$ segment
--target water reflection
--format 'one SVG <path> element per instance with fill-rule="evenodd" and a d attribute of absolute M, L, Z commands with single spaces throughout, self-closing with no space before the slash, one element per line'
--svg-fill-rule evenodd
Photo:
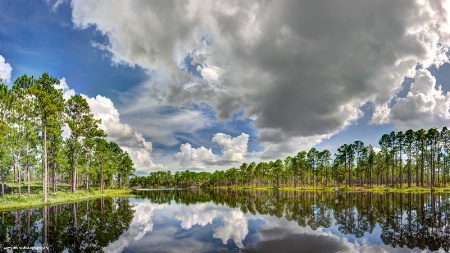
<path fill-rule="evenodd" d="M 1 211 L 0 242 L 0 252 L 61 252 L 65 251 L 74 252 L 98 252 L 111 243 L 117 240 L 121 234 L 127 230 L 132 219 L 134 211 L 127 198 L 103 198 L 99 199 L 76 203 L 42 207 L 24 210 L 6 211 Z"/>
<path fill-rule="evenodd" d="M 169 191 L 151 191 L 139 193 L 138 198 L 106 198 L 76 203 L 14 211 L 2 212 L 0 234 L 1 252 L 10 252 L 13 247 L 20 247 L 20 252 L 32 252 L 32 247 L 39 248 L 52 252 L 228 252 L 399 252 L 448 251 L 450 239 L 449 215 L 450 209 L 450 194 L 432 194 L 318 193 L 271 191 L 239 191 L 217 190 L 207 191 L 187 190 Z"/>
<path fill-rule="evenodd" d="M 202 227 L 213 224 L 216 218 L 221 222 L 212 228 L 213 233 L 212 237 L 221 239 L 222 243 L 240 248 L 244 252 L 270 252 L 274 249 L 295 249 L 295 252 L 308 252 L 315 251 L 334 252 L 343 251 L 367 252 L 385 250 L 389 252 L 432 251 L 448 251 L 450 243 L 449 211 L 450 213 L 450 194 L 344 193 L 319 193 L 272 191 L 241 191 L 216 190 L 212 191 L 158 191 L 140 193 L 141 198 L 147 199 L 156 204 L 167 204 L 172 203 L 172 207 L 164 210 L 173 209 L 173 217 L 181 222 L 181 228 L 189 230 L 194 224 Z"/>

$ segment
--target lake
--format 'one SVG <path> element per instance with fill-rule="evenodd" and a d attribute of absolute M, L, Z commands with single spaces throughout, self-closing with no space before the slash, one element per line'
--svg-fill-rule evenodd
<path fill-rule="evenodd" d="M 0 244 L 2 251 L 41 252 L 100 252 L 268 252 L 405 252 L 450 251 L 450 194 L 346 193 L 325 193 L 282 191 L 237 191 L 217 190 L 159 190 L 139 192 L 136 198 L 102 198 L 81 202 L 34 208 L 1 212 Z"/>

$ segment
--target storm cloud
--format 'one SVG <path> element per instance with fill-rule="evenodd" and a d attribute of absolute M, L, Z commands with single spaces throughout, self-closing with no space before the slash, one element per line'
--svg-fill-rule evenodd
<path fill-rule="evenodd" d="M 207 103 L 215 109 L 217 118 L 221 120 L 229 120 L 235 112 L 244 111 L 244 117 L 252 118 L 254 126 L 259 130 L 258 140 L 267 148 L 261 157 L 283 155 L 303 147 L 309 147 L 341 131 L 362 116 L 361 106 L 369 102 L 375 107 L 371 124 L 399 123 L 398 117 L 391 116 L 392 102 L 401 89 L 404 77 L 415 77 L 417 67 L 424 69 L 433 65 L 439 66 L 449 60 L 446 55 L 449 45 L 448 4 L 440 1 L 368 1 L 236 1 L 95 1 L 73 0 L 72 5 L 72 20 L 75 26 L 81 29 L 93 26 L 110 40 L 107 44 L 92 43 L 97 47 L 110 53 L 112 61 L 117 64 L 137 65 L 147 70 L 152 80 L 140 87 L 128 109 L 136 113 L 150 100 L 182 107 L 189 107 L 194 103 Z M 434 113 L 432 117 L 443 118 L 448 123 L 447 116 Z"/>

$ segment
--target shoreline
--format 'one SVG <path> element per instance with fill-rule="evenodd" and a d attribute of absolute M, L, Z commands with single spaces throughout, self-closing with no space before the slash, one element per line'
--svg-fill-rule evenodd
<path fill-rule="evenodd" d="M 49 193 L 47 202 L 43 202 L 43 193 L 37 193 L 31 194 L 29 198 L 26 194 L 22 194 L 22 196 L 15 194 L 9 195 L 5 195 L 5 200 L 0 199 L 0 211 L 7 211 L 25 208 L 42 206 L 56 204 L 70 203 L 103 197 L 132 197 L 137 196 L 133 193 L 138 192 L 161 190 L 168 190 L 201 189 L 203 188 L 151 188 L 149 189 L 143 188 L 137 189 L 105 189 L 103 194 L 100 190 L 93 190 L 88 192 L 81 190 L 74 194 L 70 192 L 63 192 Z M 295 187 L 261 187 L 239 186 L 235 187 L 229 186 L 220 186 L 218 187 L 207 187 L 206 189 L 239 190 L 272 191 L 276 190 L 283 191 L 313 192 L 361 192 L 386 193 L 431 193 L 431 189 L 419 187 L 403 188 L 375 187 L 377 188 L 345 187 L 338 187 L 338 190 L 336 191 L 335 187 Z M 450 187 L 433 188 L 433 193 L 450 193 Z"/>
<path fill-rule="evenodd" d="M 421 187 L 414 187 L 416 186 L 410 188 L 406 187 L 401 188 L 381 187 L 366 188 L 362 187 L 351 187 L 339 186 L 337 191 L 334 186 L 330 187 L 314 187 L 310 186 L 306 187 L 296 187 L 298 188 L 290 187 L 262 187 L 240 186 L 235 187 L 231 186 L 220 186 L 218 187 L 211 187 L 211 189 L 220 189 L 243 190 L 272 190 L 289 191 L 320 192 L 365 192 L 384 193 L 388 193 L 392 192 L 397 193 L 430 193 L 432 189 Z M 433 192 L 438 193 L 450 193 L 450 186 L 445 188 L 441 187 L 437 187 L 433 188 Z"/>
<path fill-rule="evenodd" d="M 362 187 L 351 187 L 339 186 L 337 191 L 334 186 L 324 187 L 279 187 L 270 186 L 266 187 L 240 186 L 217 186 L 215 187 L 206 187 L 172 188 L 165 187 L 157 188 L 136 188 L 131 191 L 141 192 L 160 190 L 174 190 L 197 189 L 212 189 L 235 190 L 258 190 L 265 191 L 270 190 L 289 191 L 310 192 L 363 192 L 386 193 L 392 192 L 399 193 L 430 193 L 432 189 L 421 187 L 414 187 L 416 186 L 410 188 L 406 187 L 401 188 L 381 187 L 366 188 Z M 433 192 L 438 193 L 450 193 L 450 186 L 446 187 L 437 187 L 433 188 Z"/>
<path fill-rule="evenodd" d="M 7 211 L 31 207 L 36 207 L 55 204 L 70 203 L 91 199 L 103 197 L 131 197 L 135 196 L 130 189 L 105 189 L 103 194 L 100 190 L 94 190 L 87 192 L 83 190 L 79 190 L 74 194 L 70 192 L 63 192 L 49 193 L 47 202 L 43 201 L 43 193 L 36 193 L 32 194 L 28 197 L 26 193 L 21 196 L 15 194 L 7 195 L 5 193 L 5 197 L 4 201 L 0 196 L 0 211 Z"/>

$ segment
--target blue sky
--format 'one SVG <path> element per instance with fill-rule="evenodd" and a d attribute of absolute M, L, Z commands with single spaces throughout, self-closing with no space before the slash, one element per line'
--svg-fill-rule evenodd
<path fill-rule="evenodd" d="M 60 79 L 68 96 L 74 92 L 84 94 L 111 140 L 115 141 L 130 153 L 141 175 L 156 170 L 200 169 L 204 170 L 228 168 L 246 162 L 283 158 L 314 146 L 334 152 L 340 145 L 358 140 L 376 146 L 381 134 L 401 130 L 448 126 L 450 121 L 450 66 L 447 52 L 450 45 L 449 4 L 444 1 L 429 3 L 414 2 L 366 1 L 350 4 L 346 2 L 286 1 L 247 1 L 243 3 L 204 1 L 142 1 L 10 1 L 0 0 L 0 75 L 8 85 L 22 74 L 38 76 L 45 72 Z"/>

